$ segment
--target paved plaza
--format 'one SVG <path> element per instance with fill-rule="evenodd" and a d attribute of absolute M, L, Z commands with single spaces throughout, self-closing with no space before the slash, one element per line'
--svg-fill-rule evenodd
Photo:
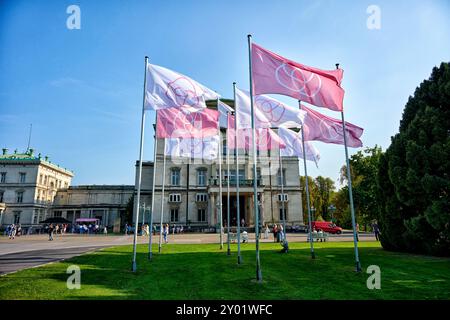
<path fill-rule="evenodd" d="M 133 244 L 133 235 L 74 235 L 70 234 L 62 235 L 55 235 L 53 241 L 48 241 L 48 236 L 43 234 L 41 235 L 32 235 L 17 237 L 13 240 L 3 236 L 0 237 L 0 275 L 17 271 L 23 269 L 63 260 L 89 252 L 108 247 Z M 192 234 L 171 234 L 169 237 L 169 243 L 183 244 L 192 244 L 219 243 L 219 234 L 202 234 L 194 233 Z M 290 242 L 306 242 L 307 234 L 303 233 L 288 233 L 287 237 Z M 353 241 L 352 234 L 347 232 L 340 235 L 330 235 L 329 241 Z M 361 233 L 359 236 L 360 241 L 371 241 L 375 240 L 373 234 L 367 234 Z M 138 244 L 147 244 L 149 241 L 149 237 L 138 236 Z M 273 242 L 273 235 L 269 234 L 269 239 L 264 239 L 263 234 L 260 242 Z M 152 240 L 155 245 L 159 240 L 159 235 L 154 235 Z M 249 241 L 253 243 L 255 238 L 254 234 L 249 234 Z M 223 235 L 224 247 L 226 249 L 226 234 Z"/>

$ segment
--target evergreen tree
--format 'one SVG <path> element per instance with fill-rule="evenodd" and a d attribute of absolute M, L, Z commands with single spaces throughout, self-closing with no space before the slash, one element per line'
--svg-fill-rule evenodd
<path fill-rule="evenodd" d="M 405 107 L 398 134 L 393 137 L 390 146 L 380 160 L 378 175 L 380 212 L 381 242 L 384 248 L 393 250 L 444 255 L 450 254 L 450 147 L 450 63 L 442 63 L 439 68 L 435 67 L 429 79 L 424 81 L 416 90 L 413 97 L 410 97 Z"/>

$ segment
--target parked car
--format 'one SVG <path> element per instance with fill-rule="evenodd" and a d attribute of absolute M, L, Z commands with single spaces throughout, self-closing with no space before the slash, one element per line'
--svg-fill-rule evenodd
<path fill-rule="evenodd" d="M 341 227 L 335 226 L 337 225 L 332 222 L 322 221 L 313 221 L 312 223 L 312 227 L 316 229 L 317 231 L 321 230 L 324 232 L 330 233 L 333 234 L 341 234 L 343 229 Z"/>

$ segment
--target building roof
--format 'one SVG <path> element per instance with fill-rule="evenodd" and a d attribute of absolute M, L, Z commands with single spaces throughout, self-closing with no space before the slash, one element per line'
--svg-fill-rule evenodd
<path fill-rule="evenodd" d="M 45 165 L 59 171 L 63 172 L 68 175 L 74 176 L 74 172 L 70 170 L 53 163 L 49 160 L 48 156 L 42 157 L 40 153 L 36 156 L 33 149 L 29 149 L 29 150 L 23 153 L 18 153 L 16 149 L 13 154 L 8 154 L 8 149 L 3 148 L 2 153 L 0 156 L 0 164 L 34 164 L 38 165 L 40 164 Z"/>
<path fill-rule="evenodd" d="M 78 186 L 70 186 L 69 185 L 68 190 L 123 190 L 134 191 L 135 187 L 134 185 L 80 185 Z"/>

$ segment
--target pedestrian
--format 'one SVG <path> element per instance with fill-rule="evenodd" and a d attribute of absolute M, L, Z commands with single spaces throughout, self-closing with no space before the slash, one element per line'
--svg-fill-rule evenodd
<path fill-rule="evenodd" d="M 22 234 L 22 228 L 20 223 L 17 228 L 16 236 L 17 234 L 17 236 L 21 236 Z"/>
<path fill-rule="evenodd" d="M 245 227 L 245 220 L 243 217 L 241 220 L 241 227 Z"/>
<path fill-rule="evenodd" d="M 269 235 L 269 229 L 266 223 L 264 231 L 264 239 L 268 239 Z"/>
<path fill-rule="evenodd" d="M 277 240 L 278 229 L 276 224 L 275 223 L 272 230 L 274 238 L 274 242 L 278 241 Z"/>
<path fill-rule="evenodd" d="M 372 228 L 375 235 L 376 241 L 379 241 L 380 230 L 378 225 L 377 220 L 374 220 L 373 225 L 372 223 Z"/>
<path fill-rule="evenodd" d="M 126 236 L 128 233 L 128 223 L 126 223 L 125 226 L 124 231 Z"/>
<path fill-rule="evenodd" d="M 108 231 L 106 226 L 105 225 L 103 231 L 104 235 L 107 235 Z"/>
<path fill-rule="evenodd" d="M 9 239 L 15 240 L 13 239 L 15 239 L 16 231 L 17 231 L 16 228 L 15 224 L 12 224 L 10 227 Z"/>
<path fill-rule="evenodd" d="M 359 241 L 359 223 L 356 223 L 356 229 L 355 227 L 356 231 L 356 240 Z"/>
<path fill-rule="evenodd" d="M 163 234 L 164 240 L 167 245 L 168 242 L 169 226 L 167 223 L 163 228 Z"/>
<path fill-rule="evenodd" d="M 49 241 L 53 241 L 53 235 L 54 229 L 53 224 L 50 224 L 50 226 L 48 228 Z"/>
<path fill-rule="evenodd" d="M 277 238 L 279 238 L 277 242 L 282 242 L 284 239 L 284 229 L 282 224 L 280 224 L 279 229 L 279 233 L 278 231 L 279 237 Z"/>

